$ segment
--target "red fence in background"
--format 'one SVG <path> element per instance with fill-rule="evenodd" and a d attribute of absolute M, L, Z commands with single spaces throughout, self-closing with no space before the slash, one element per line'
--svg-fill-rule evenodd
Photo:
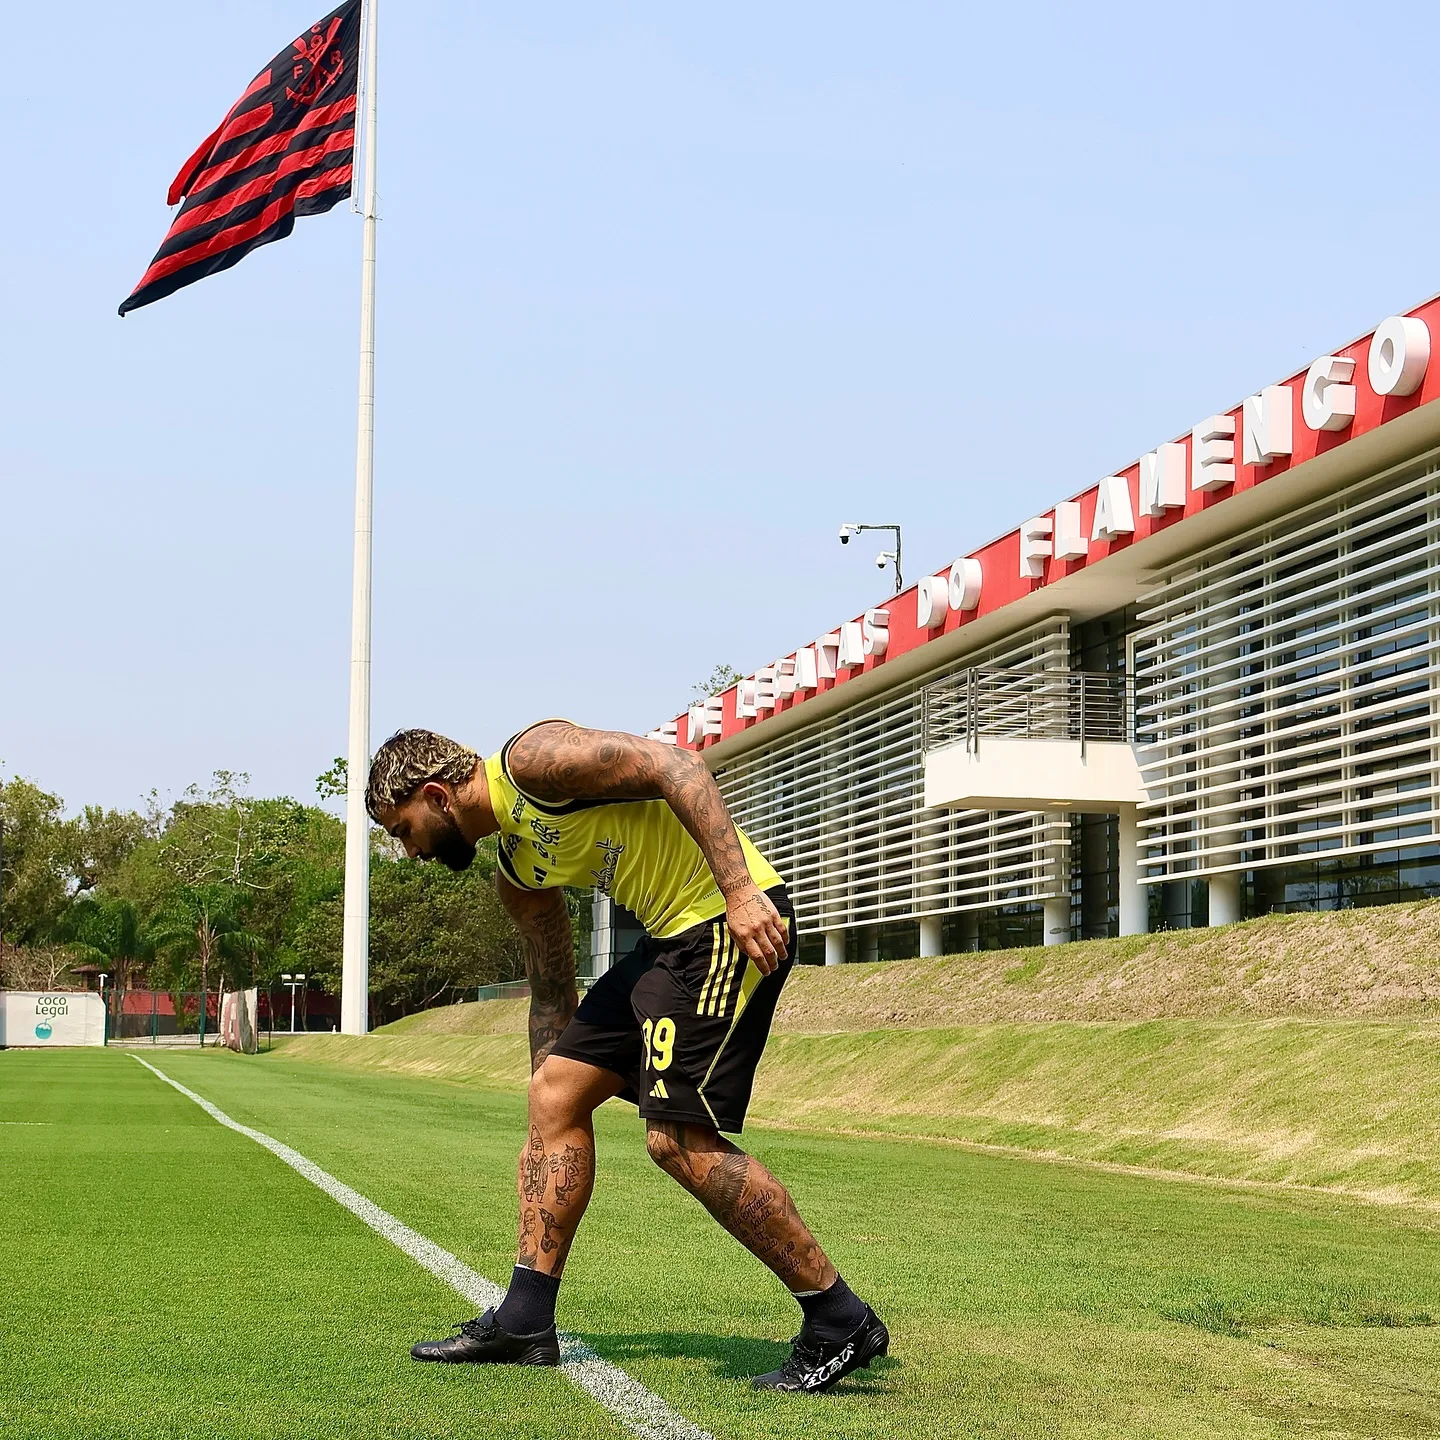
<path fill-rule="evenodd" d="M 110 998 L 110 1037 L 118 1039 L 154 1039 L 200 1033 L 202 996 L 199 991 L 172 992 L 150 989 L 131 989 L 117 1000 Z M 320 990 L 296 992 L 294 1026 L 295 1030 L 330 1031 L 338 1028 L 339 998 Z M 291 994 L 287 986 L 271 991 L 259 990 L 258 1029 L 288 1032 L 291 1028 Z M 218 1028 L 218 994 L 212 990 L 204 996 L 204 1034 L 213 1036 Z"/>

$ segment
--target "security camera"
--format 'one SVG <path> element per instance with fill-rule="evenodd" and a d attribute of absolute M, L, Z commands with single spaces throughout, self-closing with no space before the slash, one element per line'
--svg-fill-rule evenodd
<path fill-rule="evenodd" d="M 876 557 L 875 563 L 877 567 L 883 570 L 886 566 L 889 558 L 886 554 L 882 553 Z"/>
<path fill-rule="evenodd" d="M 848 544 L 851 537 L 851 526 L 845 525 L 839 529 L 839 539 L 841 544 Z"/>

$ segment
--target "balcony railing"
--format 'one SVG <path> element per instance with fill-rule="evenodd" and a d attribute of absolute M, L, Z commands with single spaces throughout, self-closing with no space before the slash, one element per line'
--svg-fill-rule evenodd
<path fill-rule="evenodd" d="M 1069 671 L 1027 671 L 997 667 L 976 667 L 954 674 L 925 687 L 922 705 L 922 747 L 926 751 L 962 741 L 973 751 L 980 736 L 1080 741 L 1082 753 L 1087 742 L 1125 742 L 1133 737 L 1132 689 L 1125 676 L 1108 673 Z"/>

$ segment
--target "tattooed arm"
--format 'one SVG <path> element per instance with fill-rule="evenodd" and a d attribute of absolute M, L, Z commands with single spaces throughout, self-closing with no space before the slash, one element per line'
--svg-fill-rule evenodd
<path fill-rule="evenodd" d="M 727 924 L 741 948 L 768 975 L 787 954 L 785 933 L 774 905 L 752 881 L 736 829 L 708 767 L 697 753 L 624 733 L 586 729 L 563 721 L 547 721 L 523 733 L 510 748 L 508 763 L 517 784 L 541 800 L 556 803 L 571 799 L 664 799 L 698 844 L 726 902 Z"/>
<path fill-rule="evenodd" d="M 533 1072 L 538 1068 L 554 1046 L 576 1008 L 575 960 L 570 917 L 560 890 L 524 891 L 497 873 L 497 883 L 501 900 L 521 934 L 525 971 L 531 990 L 529 1033 Z"/>

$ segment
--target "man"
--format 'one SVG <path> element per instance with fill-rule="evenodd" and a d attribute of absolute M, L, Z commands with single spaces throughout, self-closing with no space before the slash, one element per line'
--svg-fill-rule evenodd
<path fill-rule="evenodd" d="M 550 719 L 522 731 L 489 760 L 429 730 L 404 730 L 384 742 L 370 768 L 366 807 L 411 857 L 466 869 L 481 838 L 498 834 L 499 896 L 520 930 L 531 988 L 529 1132 L 519 1158 L 519 1255 L 504 1302 L 445 1340 L 418 1343 L 411 1354 L 421 1361 L 557 1365 L 555 1307 L 565 1260 L 594 1187 L 593 1111 L 616 1095 L 639 1106 L 649 1155 L 783 1282 L 800 1304 L 804 1322 L 782 1367 L 752 1381 L 760 1389 L 821 1392 L 888 1350 L 889 1334 L 871 1309 L 850 1291 L 771 1172 L 720 1134 L 741 1131 L 758 1062 L 791 959 L 794 912 L 779 876 L 733 823 L 704 760 L 692 751 Z M 637 914 L 647 933 L 635 950 L 599 980 L 576 1009 L 575 962 L 563 886 L 597 887 Z"/>

